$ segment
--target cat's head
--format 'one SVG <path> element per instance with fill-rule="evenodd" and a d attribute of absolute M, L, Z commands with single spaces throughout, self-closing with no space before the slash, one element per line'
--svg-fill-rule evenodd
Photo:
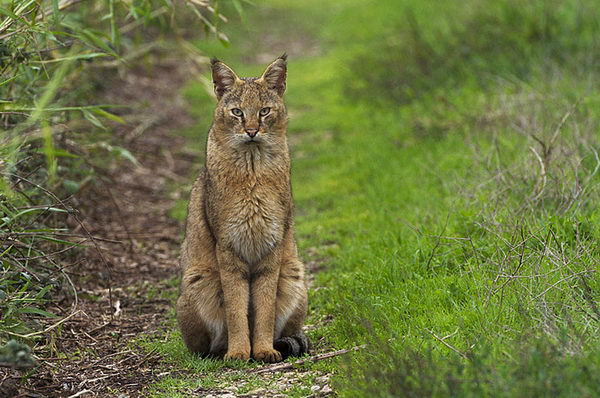
<path fill-rule="evenodd" d="M 233 70 L 222 62 L 216 59 L 212 59 L 212 74 L 215 92 L 218 102 L 214 115 L 214 133 L 218 135 L 219 140 L 234 146 L 255 145 L 276 141 L 285 135 L 287 124 L 287 114 L 283 99 L 283 95 L 286 87 L 287 55 L 284 54 L 269 65 L 261 76 L 257 78 L 239 78 Z"/>

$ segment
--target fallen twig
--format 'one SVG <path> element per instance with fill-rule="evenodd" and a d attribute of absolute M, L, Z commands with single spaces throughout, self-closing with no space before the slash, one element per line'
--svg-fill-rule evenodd
<path fill-rule="evenodd" d="M 83 311 L 79 310 L 78 310 L 65 317 L 43 330 L 35 332 L 30 333 L 23 335 L 11 332 L 4 332 L 21 338 L 22 338 L 26 339 L 35 336 L 47 333 L 48 332 L 57 327 L 63 323 L 67 321 L 77 314 Z"/>
<path fill-rule="evenodd" d="M 111 321 L 109 321 L 99 326 L 94 328 L 87 333 L 92 334 L 103 329 L 107 326 L 111 324 Z"/>
<path fill-rule="evenodd" d="M 462 358 L 467 359 L 468 359 L 467 355 L 460 351 L 456 348 L 445 341 L 446 338 L 453 336 L 456 332 L 453 333 L 443 338 L 441 338 L 438 336 L 432 331 L 428 329 L 424 329 L 428 332 L 436 339 L 453 351 L 459 354 Z"/>
<path fill-rule="evenodd" d="M 327 359 L 341 355 L 351 352 L 355 352 L 366 347 L 368 345 L 364 344 L 362 345 L 356 346 L 348 349 L 344 349 L 326 353 L 324 353 L 313 356 L 290 363 L 281 363 L 260 368 L 249 370 L 249 373 L 254 373 L 259 374 L 263 373 L 280 371 L 285 370 L 292 369 L 296 366 L 300 366 L 306 363 L 315 362 L 322 360 Z"/>
<path fill-rule="evenodd" d="M 145 355 L 143 357 L 137 364 L 133 365 L 132 369 L 136 369 L 138 368 L 143 364 L 150 358 L 153 357 L 160 356 L 160 355 L 157 351 L 159 350 L 156 348 L 150 351 Z"/>
<path fill-rule="evenodd" d="M 90 390 L 86 389 L 78 392 L 74 394 L 69 396 L 68 398 L 74 398 L 79 397 L 85 394 L 92 393 L 92 390 Z"/>

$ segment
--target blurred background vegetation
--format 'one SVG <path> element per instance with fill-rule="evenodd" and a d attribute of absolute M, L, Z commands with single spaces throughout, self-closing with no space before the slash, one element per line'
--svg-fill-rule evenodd
<path fill-rule="evenodd" d="M 119 70 L 156 46 L 177 47 L 202 62 L 203 54 L 219 56 L 243 75 L 257 75 L 268 61 L 286 50 L 290 55 L 288 98 L 299 245 L 307 263 L 319 269 L 311 298 L 311 337 L 328 347 L 342 348 L 367 343 L 359 354 L 315 367 L 334 374 L 334 388 L 340 396 L 436 396 L 443 397 L 598 396 L 600 367 L 599 193 L 600 3 L 592 0 L 494 0 L 486 1 L 346 0 L 338 2 L 271 0 L 254 4 L 186 2 L 177 6 L 192 8 L 199 21 L 179 23 L 172 4 L 157 1 L 121 2 L 3 2 L 0 114 L 5 133 L 2 138 L 2 281 L 0 286 L 1 338 L 32 333 L 34 316 L 49 316 L 42 305 L 58 289 L 69 289 L 68 277 L 61 272 L 65 250 L 77 244 L 63 238 L 65 217 L 78 211 L 63 201 L 95 176 L 94 155 L 135 161 L 135 156 L 111 140 L 110 124 L 123 122 L 119 105 L 93 102 L 94 88 L 107 68 Z M 190 147 L 202 148 L 213 105 L 205 80 L 193 79 L 184 91 L 197 125 L 178 133 L 188 138 Z M 150 347 L 180 366 L 199 369 L 199 360 L 180 358 L 184 349 L 176 330 Z M 155 388 L 158 396 L 175 396 L 183 385 L 194 389 L 202 382 L 169 375 Z M 184 219 L 186 198 L 174 204 L 173 217 Z M 88 149 L 92 160 L 74 156 L 69 145 Z M 191 34 L 189 27 L 202 25 L 211 40 Z M 48 254 L 62 253 L 48 263 Z M 311 389 L 293 392 L 302 397 Z"/>

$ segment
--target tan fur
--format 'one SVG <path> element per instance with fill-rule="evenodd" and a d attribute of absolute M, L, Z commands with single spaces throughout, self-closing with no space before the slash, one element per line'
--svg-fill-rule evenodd
<path fill-rule="evenodd" d="M 215 59 L 212 64 L 215 92 L 219 101 L 214 113 L 214 120 L 208 136 L 205 169 L 194 184 L 189 205 L 186 233 L 180 260 L 183 273 L 180 297 L 177 304 L 178 319 L 184 340 L 189 350 L 200 355 L 223 355 L 227 358 L 247 360 L 251 357 L 268 362 L 281 361 L 281 354 L 272 347 L 274 339 L 293 335 L 301 331 L 307 308 L 307 296 L 303 265 L 298 258 L 293 229 L 289 154 L 286 137 L 287 115 L 282 96 L 285 89 L 286 59 L 285 55 L 272 62 L 260 78 L 240 79 L 231 69 Z M 234 116 L 232 109 L 243 110 L 243 117 Z M 258 114 L 263 108 L 271 108 L 267 116 Z"/>

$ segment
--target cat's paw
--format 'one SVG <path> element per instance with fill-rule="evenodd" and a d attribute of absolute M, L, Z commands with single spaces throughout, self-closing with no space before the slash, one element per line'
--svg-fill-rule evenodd
<path fill-rule="evenodd" d="M 274 349 L 265 349 L 261 350 L 257 351 L 259 352 L 255 352 L 253 356 L 255 360 L 270 363 L 279 362 L 282 360 L 282 356 L 280 352 Z"/>
<path fill-rule="evenodd" d="M 225 354 L 224 359 L 227 360 L 239 360 L 248 361 L 250 358 L 250 352 L 248 351 L 229 351 Z"/>

